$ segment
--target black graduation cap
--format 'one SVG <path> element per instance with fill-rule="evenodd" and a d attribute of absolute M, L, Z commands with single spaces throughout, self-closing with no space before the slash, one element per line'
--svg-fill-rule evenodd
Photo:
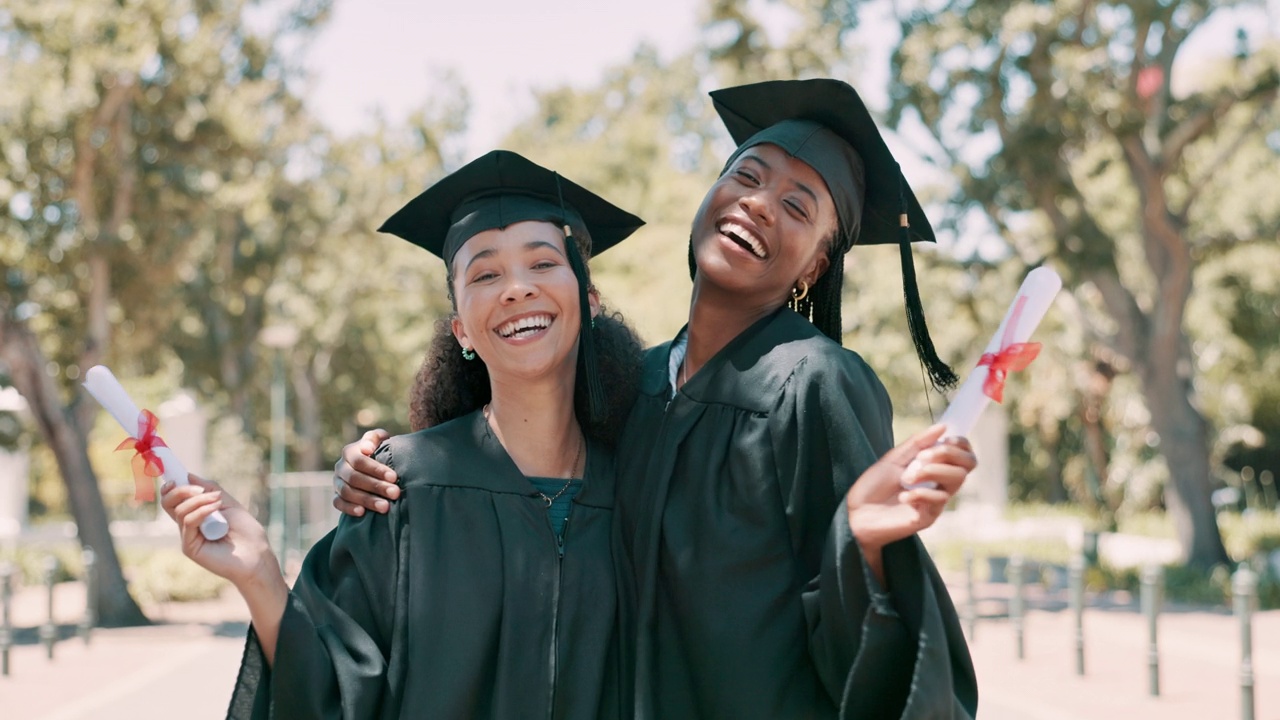
<path fill-rule="evenodd" d="M 400 237 L 433 253 L 449 263 L 466 240 L 483 231 L 503 228 L 518 222 L 533 220 L 570 226 L 585 257 L 596 256 L 623 240 L 644 224 L 643 220 L 562 176 L 511 151 L 494 150 L 470 162 L 437 182 L 412 200 L 383 223 L 379 230 Z"/>
<path fill-rule="evenodd" d="M 579 341 L 578 374 L 585 379 L 591 413 L 598 418 L 603 412 L 603 391 L 597 371 L 588 295 L 590 283 L 585 261 L 619 243 L 645 223 L 638 217 L 625 211 L 579 185 L 511 151 L 495 150 L 474 160 L 432 185 L 385 221 L 378 231 L 393 234 L 442 258 L 447 266 L 467 240 L 479 233 L 525 221 L 546 221 L 565 230 L 567 258 L 578 280 L 582 322 Z"/>
<path fill-rule="evenodd" d="M 953 387 L 959 378 L 936 354 L 923 315 L 910 247 L 912 241 L 935 242 L 933 229 L 862 99 L 850 85 L 835 78 L 791 81 L 769 81 L 710 92 L 715 108 L 739 147 L 725 166 L 726 170 L 745 149 L 764 143 L 777 145 L 794 157 L 813 167 L 824 179 L 835 203 L 840 226 L 835 251 L 842 254 L 856 244 L 898 244 L 904 279 L 904 298 L 913 341 L 936 389 Z M 823 331 L 839 340 L 839 295 L 842 273 L 841 262 L 833 262 L 828 274 L 834 284 L 834 308 L 824 308 Z"/>

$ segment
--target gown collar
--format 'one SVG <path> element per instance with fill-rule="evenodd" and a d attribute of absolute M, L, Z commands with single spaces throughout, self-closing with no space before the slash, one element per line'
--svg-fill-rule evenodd
<path fill-rule="evenodd" d="M 479 409 L 459 419 L 477 453 L 474 459 L 480 461 L 470 479 L 458 478 L 440 478 L 444 482 L 433 483 L 428 480 L 427 484 L 454 485 L 469 485 L 492 491 L 534 496 L 539 496 L 538 491 L 520 470 L 494 433 Z M 607 460 L 605 449 L 587 436 L 582 488 L 575 497 L 575 502 L 604 507 L 612 507 L 613 491 L 610 464 Z"/>

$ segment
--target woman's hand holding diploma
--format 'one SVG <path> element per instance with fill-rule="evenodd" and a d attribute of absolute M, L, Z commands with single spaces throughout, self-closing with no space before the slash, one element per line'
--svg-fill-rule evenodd
<path fill-rule="evenodd" d="M 912 535 L 932 525 L 941 514 L 950 498 L 959 490 L 968 474 L 976 467 L 977 461 L 967 438 L 942 438 L 946 427 L 940 424 L 931 427 L 892 449 L 862 474 L 849 490 L 845 498 L 850 529 L 866 561 L 882 584 L 885 580 L 882 569 L 881 552 L 884 546 Z M 903 482 L 909 465 L 914 465 L 915 487 L 904 489 Z"/>
<path fill-rule="evenodd" d="M 265 528 L 239 503 L 214 483 L 190 474 L 188 484 L 181 485 L 168 481 L 161 487 L 162 507 L 177 523 L 181 531 L 182 549 L 185 555 L 209 571 L 230 581 L 245 599 L 249 607 L 255 630 L 269 662 L 273 661 L 277 635 L 289 591 L 276 558 L 269 545 Z M 221 513 L 228 525 L 227 535 L 216 541 L 209 541 L 201 530 L 202 524 L 215 513 Z"/>

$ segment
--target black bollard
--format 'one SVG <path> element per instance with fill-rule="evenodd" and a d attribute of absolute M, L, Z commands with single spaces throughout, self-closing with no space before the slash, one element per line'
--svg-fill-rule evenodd
<path fill-rule="evenodd" d="M 52 556 L 47 556 L 43 565 L 43 578 L 47 591 L 47 622 L 40 627 L 39 635 L 46 648 L 47 659 L 52 660 L 54 656 L 54 647 L 57 635 L 57 630 L 54 620 L 54 588 L 56 572 L 58 567 L 58 560 Z"/>
<path fill-rule="evenodd" d="M 0 676 L 8 676 L 10 672 L 10 652 L 13 642 L 11 611 L 13 587 L 12 580 L 14 573 L 13 565 L 5 562 L 0 568 Z"/>
<path fill-rule="evenodd" d="M 96 556 L 92 548 L 85 548 L 82 553 L 84 569 L 84 583 L 86 598 L 84 615 L 79 627 L 79 633 L 86 646 L 90 643 L 92 629 L 96 626 L 96 607 L 95 603 L 96 579 Z"/>
<path fill-rule="evenodd" d="M 1241 639 L 1241 665 L 1240 676 L 1241 698 L 1241 720 L 1254 720 L 1255 714 L 1254 676 L 1252 658 L 1252 614 L 1256 598 L 1257 575 L 1246 564 L 1242 564 L 1234 576 L 1232 585 L 1234 610 L 1240 621 Z"/>
<path fill-rule="evenodd" d="M 1024 649 L 1024 614 L 1025 610 L 1023 593 L 1024 585 L 1024 561 L 1021 555 L 1014 554 L 1010 559 L 1009 570 L 1013 587 L 1013 594 L 1010 605 L 1010 614 L 1015 638 L 1016 656 L 1018 660 L 1023 660 L 1025 656 Z"/>
<path fill-rule="evenodd" d="M 1084 595 L 1084 580 L 1085 558 L 1082 554 L 1071 557 L 1069 565 L 1069 585 L 1070 601 L 1073 617 L 1075 644 L 1075 666 L 1077 675 L 1082 677 L 1085 673 L 1084 638 L 1083 625 Z"/>
<path fill-rule="evenodd" d="M 1148 631 L 1148 648 L 1149 694 L 1154 697 L 1158 697 L 1160 693 L 1159 672 L 1159 660 L 1157 636 L 1158 617 L 1161 601 L 1163 570 L 1159 565 L 1148 565 L 1143 568 L 1141 575 L 1141 601 L 1143 612 L 1147 619 Z"/>

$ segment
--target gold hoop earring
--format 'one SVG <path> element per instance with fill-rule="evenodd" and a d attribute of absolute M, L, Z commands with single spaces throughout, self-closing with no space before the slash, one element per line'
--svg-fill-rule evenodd
<path fill-rule="evenodd" d="M 800 279 L 799 283 L 801 287 L 800 289 L 793 287 L 792 294 L 793 302 L 797 303 L 801 301 L 807 296 L 810 287 L 807 281 Z"/>

